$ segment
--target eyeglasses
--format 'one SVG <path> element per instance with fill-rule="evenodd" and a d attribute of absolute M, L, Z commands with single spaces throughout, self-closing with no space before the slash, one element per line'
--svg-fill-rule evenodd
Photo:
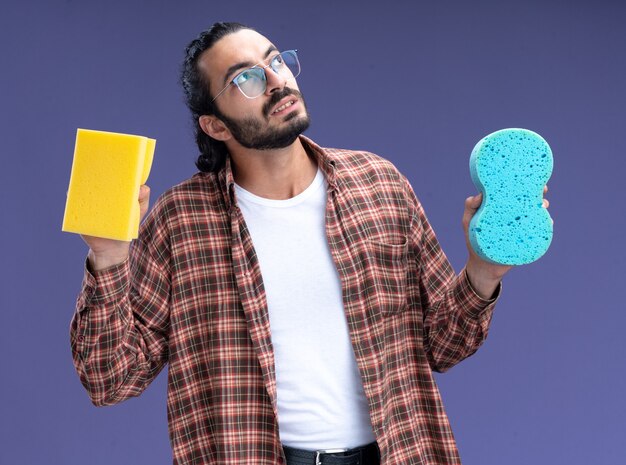
<path fill-rule="evenodd" d="M 301 69 L 297 54 L 297 50 L 289 50 L 278 54 L 272 58 L 269 64 L 264 66 L 256 65 L 239 73 L 214 97 L 213 102 L 232 85 L 236 86 L 246 98 L 252 99 L 260 96 L 266 91 L 267 85 L 266 68 L 271 68 L 273 72 L 281 76 L 287 80 L 296 78 L 300 73 Z"/>

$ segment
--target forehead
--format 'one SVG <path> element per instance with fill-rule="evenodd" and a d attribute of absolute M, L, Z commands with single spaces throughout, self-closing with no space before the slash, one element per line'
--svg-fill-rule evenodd
<path fill-rule="evenodd" d="M 252 66 L 263 60 L 268 49 L 272 44 L 267 38 L 255 31 L 248 29 L 243 29 L 234 33 L 228 34 L 222 38 L 200 56 L 198 63 L 201 71 L 206 74 L 213 90 L 220 87 L 229 68 L 235 64 L 247 62 Z"/>

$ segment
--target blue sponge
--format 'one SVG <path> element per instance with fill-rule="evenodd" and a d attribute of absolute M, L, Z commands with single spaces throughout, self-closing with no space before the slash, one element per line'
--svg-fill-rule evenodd
<path fill-rule="evenodd" d="M 469 239 L 472 247 L 481 258 L 493 263 L 511 265 L 528 264 L 540 258 L 547 250 L 551 242 L 553 233 L 553 222 L 547 210 L 543 206 L 543 189 L 551 175 L 553 167 L 553 157 L 550 147 L 541 136 L 529 130 L 512 128 L 499 130 L 480 140 L 474 148 L 470 158 L 470 171 L 473 182 L 483 195 L 482 204 L 471 220 L 469 227 Z"/>

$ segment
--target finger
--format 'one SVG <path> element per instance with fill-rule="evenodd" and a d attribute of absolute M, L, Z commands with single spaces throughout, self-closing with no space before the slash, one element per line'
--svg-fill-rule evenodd
<path fill-rule="evenodd" d="M 546 199 L 543 199 L 543 208 L 549 208 L 549 206 L 550 202 Z"/>
<path fill-rule="evenodd" d="M 466 198 L 465 203 L 465 208 L 469 210 L 477 210 L 480 206 L 482 202 L 482 193 L 478 193 L 480 194 Z"/>
<path fill-rule="evenodd" d="M 548 191 L 548 185 L 546 184 L 543 189 L 544 196 Z"/>

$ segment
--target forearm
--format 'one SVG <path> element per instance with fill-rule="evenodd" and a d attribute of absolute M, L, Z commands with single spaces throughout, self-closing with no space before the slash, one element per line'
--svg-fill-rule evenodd
<path fill-rule="evenodd" d="M 444 372 L 466 358 L 472 355 L 483 343 L 487 336 L 495 304 L 495 299 L 486 300 L 476 293 L 468 279 L 464 269 L 460 274 L 453 279 L 442 292 L 441 297 L 436 300 L 432 300 L 424 312 L 424 342 L 432 369 L 439 372 Z"/>
<path fill-rule="evenodd" d="M 119 264 L 98 276 L 91 273 L 89 261 L 86 265 L 84 282 L 71 325 L 70 336 L 73 360 L 81 381 L 95 405 L 104 405 L 114 403 L 121 384 L 132 368 L 131 363 L 136 358 L 132 351 L 124 350 L 131 339 L 130 335 L 132 318 L 128 314 L 128 263 Z"/>
<path fill-rule="evenodd" d="M 130 294 L 130 286 L 131 267 L 129 260 L 97 272 L 86 268 L 82 291 L 77 302 L 77 307 L 71 325 L 70 336 L 73 358 L 76 370 L 93 403 L 97 405 L 109 405 L 140 394 L 150 381 L 154 378 L 165 362 L 167 346 L 166 337 L 135 318 L 133 308 L 141 306 Z"/>
<path fill-rule="evenodd" d="M 131 397 L 139 395 L 145 387 L 151 369 L 139 338 L 129 325 L 125 325 L 116 320 L 117 309 L 110 313 L 111 319 L 102 331 L 92 333 L 89 313 L 97 313 L 102 309 L 84 310 L 83 320 L 72 324 L 73 330 L 71 335 L 72 353 L 75 367 L 81 381 L 94 405 L 99 406 L 115 404 Z"/>

